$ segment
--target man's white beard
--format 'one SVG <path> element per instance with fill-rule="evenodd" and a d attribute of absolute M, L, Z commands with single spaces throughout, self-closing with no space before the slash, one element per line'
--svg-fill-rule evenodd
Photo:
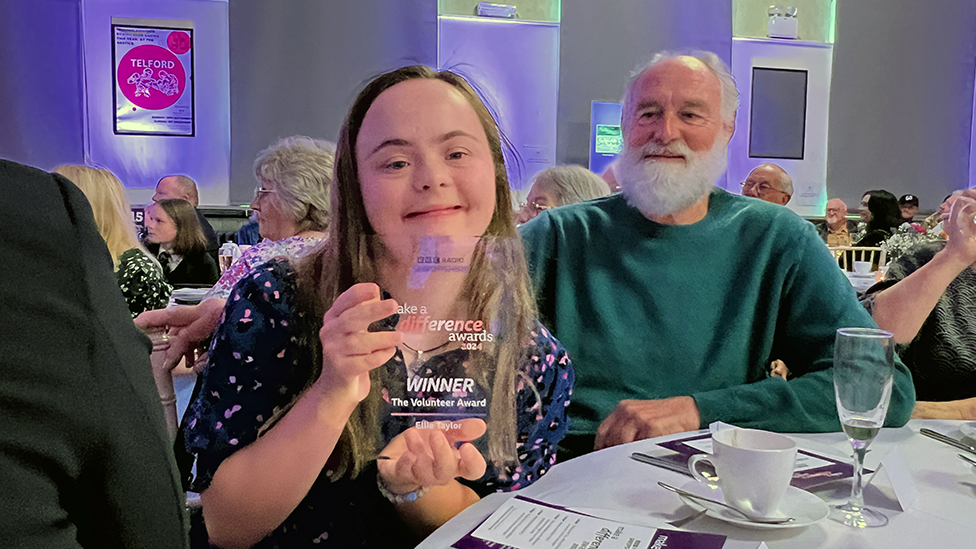
<path fill-rule="evenodd" d="M 666 215 L 686 210 L 710 192 L 717 178 L 727 169 L 727 151 L 723 137 L 718 135 L 712 148 L 704 153 L 695 153 L 681 140 L 664 147 L 649 143 L 640 148 L 633 149 L 625 148 L 615 167 L 615 171 L 622 193 L 630 205 L 646 215 Z M 649 154 L 678 154 L 686 157 L 687 163 L 643 160 Z"/>

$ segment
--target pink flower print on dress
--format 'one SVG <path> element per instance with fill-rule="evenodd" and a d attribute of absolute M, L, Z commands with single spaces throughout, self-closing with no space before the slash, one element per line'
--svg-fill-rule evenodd
<path fill-rule="evenodd" d="M 225 410 L 224 415 L 225 418 L 228 419 L 235 413 L 242 409 L 240 405 L 234 405 L 233 407 L 227 410 Z"/>

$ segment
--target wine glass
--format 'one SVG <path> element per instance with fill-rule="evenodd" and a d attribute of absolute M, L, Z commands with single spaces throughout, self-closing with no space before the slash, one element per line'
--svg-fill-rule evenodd
<path fill-rule="evenodd" d="M 894 343 L 890 332 L 867 328 L 843 328 L 837 330 L 834 352 L 833 376 L 837 409 L 843 430 L 848 437 L 854 449 L 854 483 L 849 501 L 831 510 L 831 519 L 853 527 L 861 528 L 883 526 L 889 521 L 886 516 L 877 511 L 863 507 L 862 480 L 863 461 L 868 447 L 883 425 L 892 391 Z"/>

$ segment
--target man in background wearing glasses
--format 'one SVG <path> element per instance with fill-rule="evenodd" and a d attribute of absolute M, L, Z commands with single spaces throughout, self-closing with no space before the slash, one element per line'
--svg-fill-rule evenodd
<path fill-rule="evenodd" d="M 768 202 L 785 206 L 790 201 L 793 191 L 792 180 L 785 170 L 774 164 L 765 163 L 760 165 L 751 172 L 745 181 L 741 182 L 742 195 L 760 199 Z"/>
<path fill-rule="evenodd" d="M 855 232 L 857 223 L 846 218 L 848 209 L 845 203 L 839 198 L 835 198 L 828 201 L 826 207 L 826 215 L 824 220 L 815 222 L 818 232 L 823 240 L 829 247 L 842 246 L 850 246 L 852 243 L 852 236 Z"/>

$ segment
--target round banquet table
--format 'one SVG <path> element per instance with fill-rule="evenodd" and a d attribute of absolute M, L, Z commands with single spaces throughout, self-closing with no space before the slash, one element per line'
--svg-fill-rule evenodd
<path fill-rule="evenodd" d="M 493 494 L 467 509 L 432 534 L 417 547 L 424 548 L 447 548 L 474 528 L 510 497 L 516 494 L 593 515 L 639 525 L 727 535 L 726 548 L 757 548 L 762 541 L 770 548 L 809 548 L 976 547 L 976 472 L 955 454 L 965 452 L 919 434 L 923 426 L 961 440 L 960 421 L 932 420 L 912 420 L 907 426 L 897 429 L 883 429 L 871 445 L 865 461 L 866 468 L 875 469 L 891 450 L 897 448 L 918 489 L 918 499 L 905 511 L 901 511 L 886 475 L 879 473 L 865 489 L 865 504 L 883 512 L 889 519 L 887 526 L 859 530 L 826 519 L 805 528 L 770 530 L 745 529 L 705 515 L 684 504 L 677 496 L 656 485 L 659 480 L 679 487 L 691 481 L 691 477 L 629 459 L 632 452 L 642 452 L 657 455 L 668 452 L 657 443 L 676 438 L 687 438 L 690 432 L 640 441 L 595 452 L 557 465 L 534 484 L 515 493 Z M 851 455 L 851 447 L 843 432 L 819 434 L 791 434 L 800 448 L 841 459 Z M 830 504 L 844 503 L 849 495 L 852 479 L 848 478 L 814 488 L 812 492 Z M 678 520 L 680 528 L 667 524 Z M 865 484 L 872 477 L 865 475 Z"/>

